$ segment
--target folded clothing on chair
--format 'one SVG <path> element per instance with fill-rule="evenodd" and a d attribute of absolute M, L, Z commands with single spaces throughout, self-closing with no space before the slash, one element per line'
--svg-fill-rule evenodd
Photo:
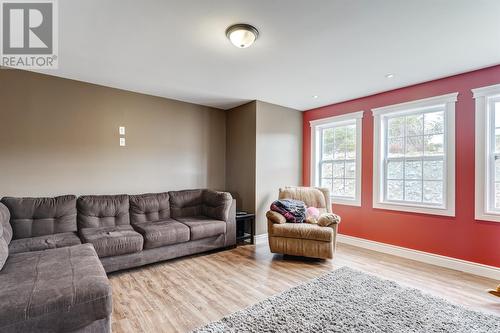
<path fill-rule="evenodd" d="M 289 223 L 303 223 L 305 219 L 306 213 L 306 206 L 304 202 L 299 200 L 287 199 L 280 199 L 282 200 L 277 200 L 272 203 L 270 208 L 271 210 L 279 213 L 284 216 Z"/>

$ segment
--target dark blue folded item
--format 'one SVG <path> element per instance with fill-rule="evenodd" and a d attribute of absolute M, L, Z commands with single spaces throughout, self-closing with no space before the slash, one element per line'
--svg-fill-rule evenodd
<path fill-rule="evenodd" d="M 290 199 L 282 199 L 274 201 L 271 205 L 271 210 L 278 212 L 286 218 L 287 222 L 294 223 L 303 223 L 305 219 L 306 215 L 306 204 L 302 201 Z"/>

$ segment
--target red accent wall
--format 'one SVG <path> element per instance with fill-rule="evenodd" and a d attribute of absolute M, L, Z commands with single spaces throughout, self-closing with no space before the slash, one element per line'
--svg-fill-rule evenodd
<path fill-rule="evenodd" d="M 334 211 L 343 217 L 339 233 L 375 241 L 484 264 L 500 267 L 500 223 L 494 222 L 478 221 L 474 219 L 474 111 L 475 107 L 471 89 L 500 83 L 500 65 L 416 85 L 306 111 L 303 118 L 303 183 L 310 186 L 311 131 L 309 121 L 326 117 L 364 110 L 362 145 L 362 207 L 342 205 L 334 205 Z M 456 108 L 456 217 L 448 217 L 392 211 L 372 208 L 373 148 L 373 116 L 370 109 L 444 94 L 459 92 Z"/>

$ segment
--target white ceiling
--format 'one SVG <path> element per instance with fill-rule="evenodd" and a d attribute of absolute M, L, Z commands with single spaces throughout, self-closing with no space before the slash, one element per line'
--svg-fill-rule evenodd
<path fill-rule="evenodd" d="M 412 1 L 390 0 L 312 0 L 187 0 L 183 1 L 147 0 L 59 0 L 59 70 L 43 73 L 226 109 L 255 99 L 303 110 L 447 76 L 500 63 L 500 0 L 424 0 Z M 249 49 L 236 49 L 225 37 L 225 29 L 233 23 L 250 23 L 260 30 L 260 38 Z M 385 78 L 386 73 L 395 73 L 394 79 Z"/>

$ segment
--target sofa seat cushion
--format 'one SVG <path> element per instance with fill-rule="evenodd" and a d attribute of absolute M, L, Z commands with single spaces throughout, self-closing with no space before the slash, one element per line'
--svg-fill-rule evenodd
<path fill-rule="evenodd" d="M 104 257 L 120 255 L 139 252 L 143 249 L 143 237 L 138 233 L 129 225 L 127 226 L 106 227 L 100 228 L 89 228 L 81 229 L 80 232 L 83 242 L 87 243 L 91 243 L 94 247 L 99 257 Z"/>
<path fill-rule="evenodd" d="M 94 250 L 90 244 L 74 246 L 35 252 L 20 253 L 10 255 L 3 269 L 0 273 L 0 317 L 0 332 L 65 332 L 74 331 L 86 326 L 95 321 L 109 317 L 112 310 L 112 294 L 110 284 L 103 268 Z"/>
<path fill-rule="evenodd" d="M 333 229 L 329 227 L 321 227 L 317 225 L 313 224 L 305 223 L 285 223 L 283 224 L 271 224 L 269 227 L 270 236 L 313 240 L 329 242 L 333 240 Z"/>
<path fill-rule="evenodd" d="M 144 239 L 144 248 L 147 249 L 186 242 L 190 240 L 190 228 L 184 224 L 171 219 L 167 219 L 161 221 L 141 223 L 133 226 L 137 231 L 143 235 Z"/>
<path fill-rule="evenodd" d="M 181 222 L 189 227 L 190 231 L 190 240 L 196 240 L 216 236 L 221 234 L 225 234 L 226 230 L 226 221 L 216 220 L 203 216 L 196 216 L 194 217 L 180 217 L 175 219 L 180 222 Z"/>
<path fill-rule="evenodd" d="M 82 244 L 79 238 L 75 232 L 69 232 L 67 233 L 62 233 L 50 235 L 28 238 L 14 240 L 10 243 L 9 248 L 9 253 L 19 253 L 24 252 L 39 251 L 70 246 Z"/>

